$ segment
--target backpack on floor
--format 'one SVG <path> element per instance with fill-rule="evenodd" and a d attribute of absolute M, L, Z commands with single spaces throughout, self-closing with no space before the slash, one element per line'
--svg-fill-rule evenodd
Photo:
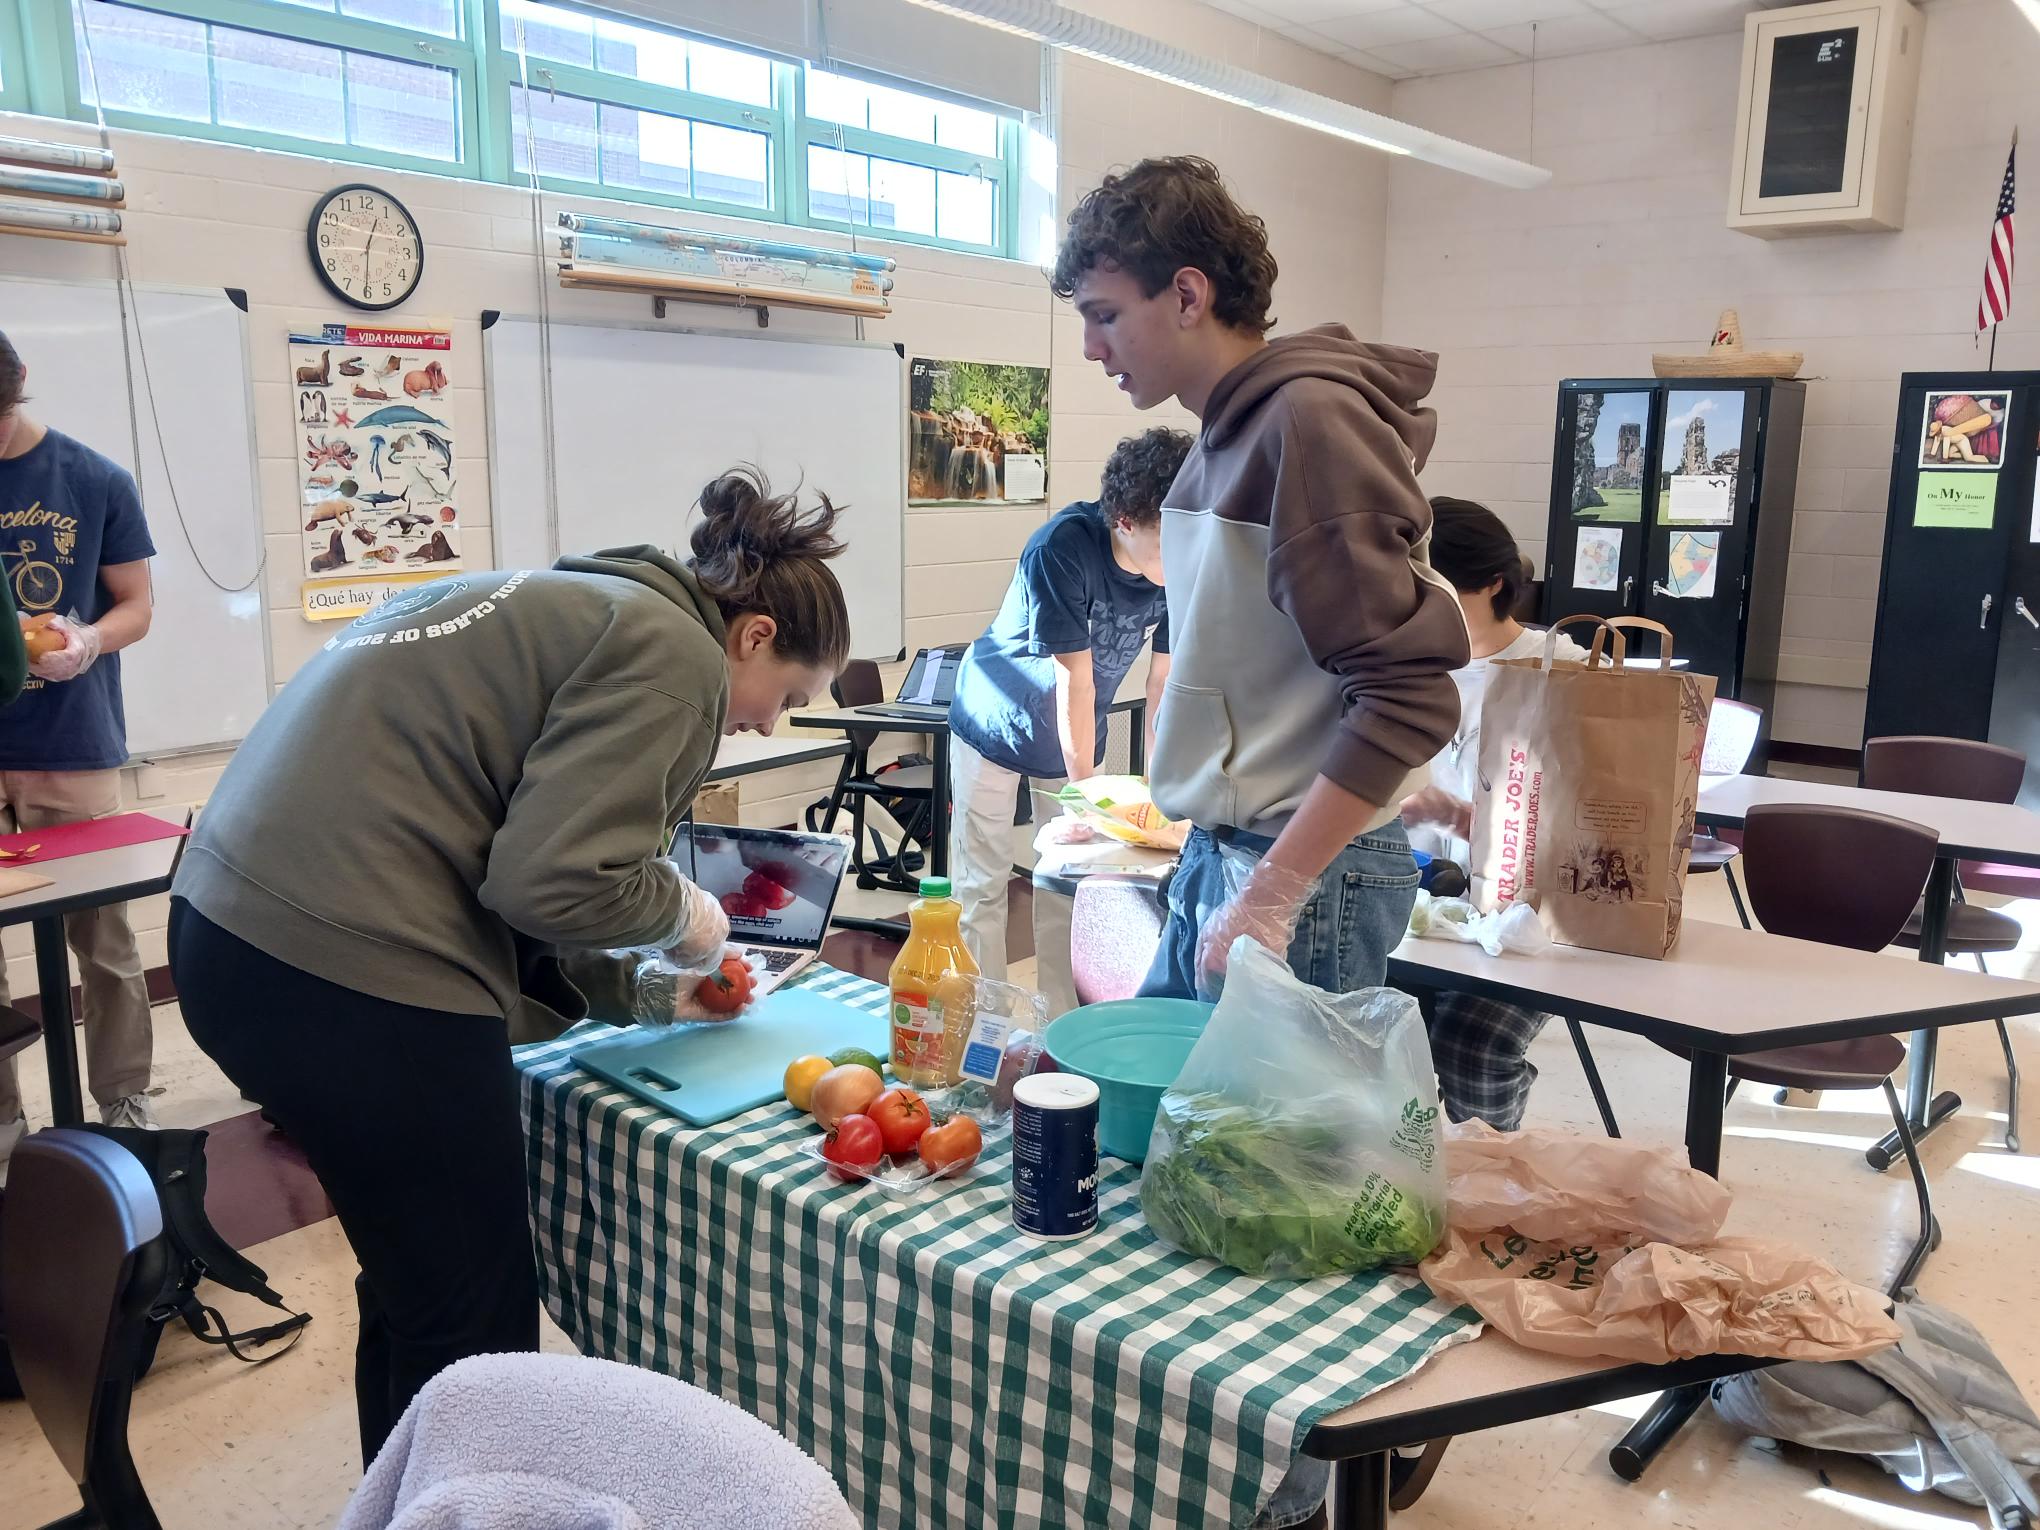
<path fill-rule="evenodd" d="M 291 1348 L 312 1316 L 293 1312 L 267 1281 L 266 1272 L 229 1245 L 210 1222 L 205 1210 L 206 1183 L 205 1130 L 155 1130 L 87 1125 L 81 1128 L 109 1138 L 135 1155 L 156 1186 L 171 1254 L 162 1289 L 150 1308 L 151 1325 L 137 1364 L 137 1380 L 151 1368 L 163 1326 L 180 1317 L 199 1340 L 224 1347 L 244 1363 L 261 1363 Z M 228 1288 L 250 1294 L 289 1315 L 282 1322 L 238 1332 L 230 1331 L 221 1313 L 198 1298 L 197 1286 L 208 1279 Z M 0 1398 L 19 1398 L 22 1393 L 5 1343 L 5 1313 L 0 1310 Z M 288 1338 L 289 1342 L 256 1356 L 243 1350 Z"/>
<path fill-rule="evenodd" d="M 1893 1314 L 1904 1332 L 1897 1346 L 1856 1362 L 1793 1362 L 1729 1377 L 1713 1385 L 1714 1405 L 1726 1422 L 1749 1433 L 1815 1448 L 1868 1456 L 1914 1491 L 1930 1489 L 1968 1505 L 1987 1507 L 1996 1530 L 2031 1524 L 2040 1514 L 2030 1479 L 2040 1467 L 2040 1421 L 1976 1328 L 1950 1311 L 1917 1301 L 1899 1305 Z"/>

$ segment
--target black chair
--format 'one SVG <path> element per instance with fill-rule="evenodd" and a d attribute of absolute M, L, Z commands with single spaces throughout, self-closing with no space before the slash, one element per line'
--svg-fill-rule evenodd
<path fill-rule="evenodd" d="M 2014 803 L 2023 785 L 2027 757 L 2018 751 L 1980 741 L 1932 736 L 1888 736 L 1865 741 L 1860 784 L 1868 789 L 2000 803 Z M 2013 896 L 2033 896 L 2031 884 L 2004 886 L 2003 869 L 1964 863 L 1955 889 L 1957 901 L 1950 909 L 1945 944 L 1947 957 L 1971 956 L 1979 971 L 1988 972 L 1984 956 L 2017 951 L 2023 934 L 2021 925 L 2008 915 L 1961 901 L 1965 884 L 2006 892 Z M 2019 1153 L 2020 1074 L 2008 1025 L 2001 1019 L 1995 1022 L 2008 1073 L 2007 1150 Z M 1917 907 L 1894 944 L 1917 951 L 1923 922 L 1923 910 Z"/>
<path fill-rule="evenodd" d="M 914 874 L 925 864 L 925 856 L 911 846 L 929 846 L 933 817 L 933 766 L 906 765 L 875 771 L 869 757 L 885 729 L 879 727 L 845 730 L 849 747 L 829 796 L 808 806 L 805 819 L 810 832 L 825 832 L 847 804 L 853 819 L 853 852 L 850 866 L 859 888 L 869 890 L 880 887 L 912 893 L 919 890 Z M 886 700 L 878 666 L 870 660 L 853 660 L 832 685 L 832 695 L 838 707 L 853 708 Z M 889 851 L 876 827 L 866 824 L 866 805 L 874 798 L 883 800 L 902 831 L 899 847 Z"/>
<path fill-rule="evenodd" d="M 1772 934 L 1873 952 L 1893 944 L 1923 887 L 1939 846 L 1931 829 L 1899 819 L 1849 808 L 1788 804 L 1752 806 L 1745 820 L 1742 855 L 1749 900 L 1763 928 Z M 1892 1078 L 1907 1056 L 1903 1041 L 1895 1035 L 1878 1035 L 1729 1056 L 1727 1063 L 1729 1099 L 1742 1081 L 1809 1091 L 1881 1088 L 1893 1117 L 1902 1153 L 1914 1178 L 1921 1232 L 1887 1288 L 1895 1299 L 1907 1294 L 1928 1254 L 1941 1242 L 1941 1231 L 1933 1212 L 1929 1184 Z M 1609 1135 L 1618 1135 L 1605 1091 L 1588 1053 L 1581 1053 Z"/>
<path fill-rule="evenodd" d="M 0 1294 L 15 1371 L 38 1424 L 81 1494 L 82 1509 L 45 1530 L 161 1530 L 130 1455 L 127 1432 L 136 1372 L 150 1327 L 149 1308 L 162 1290 L 170 1259 L 157 1190 L 137 1158 L 107 1138 L 75 1129 L 52 1129 L 25 1136 L 13 1153 L 4 1208 L 5 1236 L 0 1242 Z"/>

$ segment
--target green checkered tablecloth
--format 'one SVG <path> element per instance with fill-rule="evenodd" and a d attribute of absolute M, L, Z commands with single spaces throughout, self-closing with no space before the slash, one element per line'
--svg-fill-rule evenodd
<path fill-rule="evenodd" d="M 570 1052 L 609 1029 L 591 1023 L 556 1041 L 519 1050 L 542 1291 L 549 1311 L 585 1352 L 645 1366 L 704 1386 L 767 1422 L 821 1461 L 868 1525 L 893 1530 L 980 1530 L 984 1527 L 1245 1525 L 1271 1494 L 1315 1420 L 1409 1374 L 1435 1352 L 1479 1333 L 1471 1311 L 1439 1302 L 1413 1277 L 1390 1273 L 1310 1282 L 1264 1282 L 1168 1249 L 1139 1216 L 1137 1167 L 1106 1159 L 1098 1233 L 1073 1243 L 1041 1244 L 1018 1235 L 1010 1222 L 1009 1137 L 994 1137 L 972 1177 L 919 1199 L 894 1199 L 878 1188 L 837 1184 L 801 1148 L 815 1128 L 783 1101 L 699 1131 L 574 1068 Z M 883 987 L 824 967 L 804 987 L 882 1014 Z"/>

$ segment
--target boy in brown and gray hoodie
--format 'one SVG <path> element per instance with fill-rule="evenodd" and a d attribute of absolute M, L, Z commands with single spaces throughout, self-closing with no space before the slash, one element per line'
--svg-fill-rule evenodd
<path fill-rule="evenodd" d="M 1469 660 L 1468 630 L 1452 586 L 1427 566 L 1430 509 L 1415 476 L 1434 440 L 1436 414 L 1420 406 L 1435 377 L 1434 355 L 1362 342 L 1334 324 L 1267 341 L 1275 267 L 1261 220 L 1237 207 L 1208 161 L 1153 159 L 1106 179 L 1073 210 L 1051 283 L 1084 319 L 1085 350 L 1143 410 L 1174 398 L 1203 421 L 1201 434 L 1164 502 L 1162 549 L 1174 656 L 1157 719 L 1151 783 L 1160 808 L 1195 825 L 1171 885 L 1169 919 L 1146 992 L 1192 996 L 1222 969 L 1234 939 L 1247 934 L 1286 959 L 1301 978 L 1329 992 L 1382 984 L 1387 954 L 1403 937 L 1419 878 L 1398 813 L 1410 781 L 1454 735 L 1459 703 L 1449 673 Z M 1322 1513 L 1324 1466 L 1300 1458 L 1258 1523 L 1297 1526 Z"/>
<path fill-rule="evenodd" d="M 1092 190 L 1071 215 L 1052 281 L 1085 320 L 1085 349 L 1143 409 L 1173 397 L 1202 420 L 1202 433 L 1164 503 L 1162 544 L 1175 655 L 1159 714 L 1151 783 L 1159 806 L 1197 826 L 1172 887 L 1169 927 L 1148 990 L 1189 994 L 1222 966 L 1233 939 L 1247 933 L 1289 959 L 1301 977 L 1333 992 L 1382 983 L 1387 952 L 1402 938 L 1418 878 L 1397 813 L 1408 781 L 1452 738 L 1459 707 L 1449 674 L 1469 658 L 1465 622 L 1451 585 L 1427 566 L 1430 509 L 1415 477 L 1435 437 L 1436 413 L 1420 406 L 1436 375 L 1432 354 L 1360 341 L 1336 324 L 1266 340 L 1275 268 L 1261 220 L 1240 210 L 1205 160 L 1147 160 Z"/>

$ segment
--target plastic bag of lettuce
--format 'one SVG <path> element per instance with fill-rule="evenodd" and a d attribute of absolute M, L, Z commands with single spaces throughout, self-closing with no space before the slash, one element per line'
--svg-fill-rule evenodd
<path fill-rule="evenodd" d="M 1142 1211 L 1157 1236 L 1181 1249 L 1260 1276 L 1309 1278 L 1419 1261 L 1445 1233 L 1445 1183 L 1439 1139 L 1439 1101 L 1427 1035 L 1416 1001 L 1386 987 L 1334 995 L 1312 988 L 1258 943 L 1242 937 L 1229 956 L 1227 986 L 1182 1071 L 1162 1100 L 1141 1182 Z"/>

